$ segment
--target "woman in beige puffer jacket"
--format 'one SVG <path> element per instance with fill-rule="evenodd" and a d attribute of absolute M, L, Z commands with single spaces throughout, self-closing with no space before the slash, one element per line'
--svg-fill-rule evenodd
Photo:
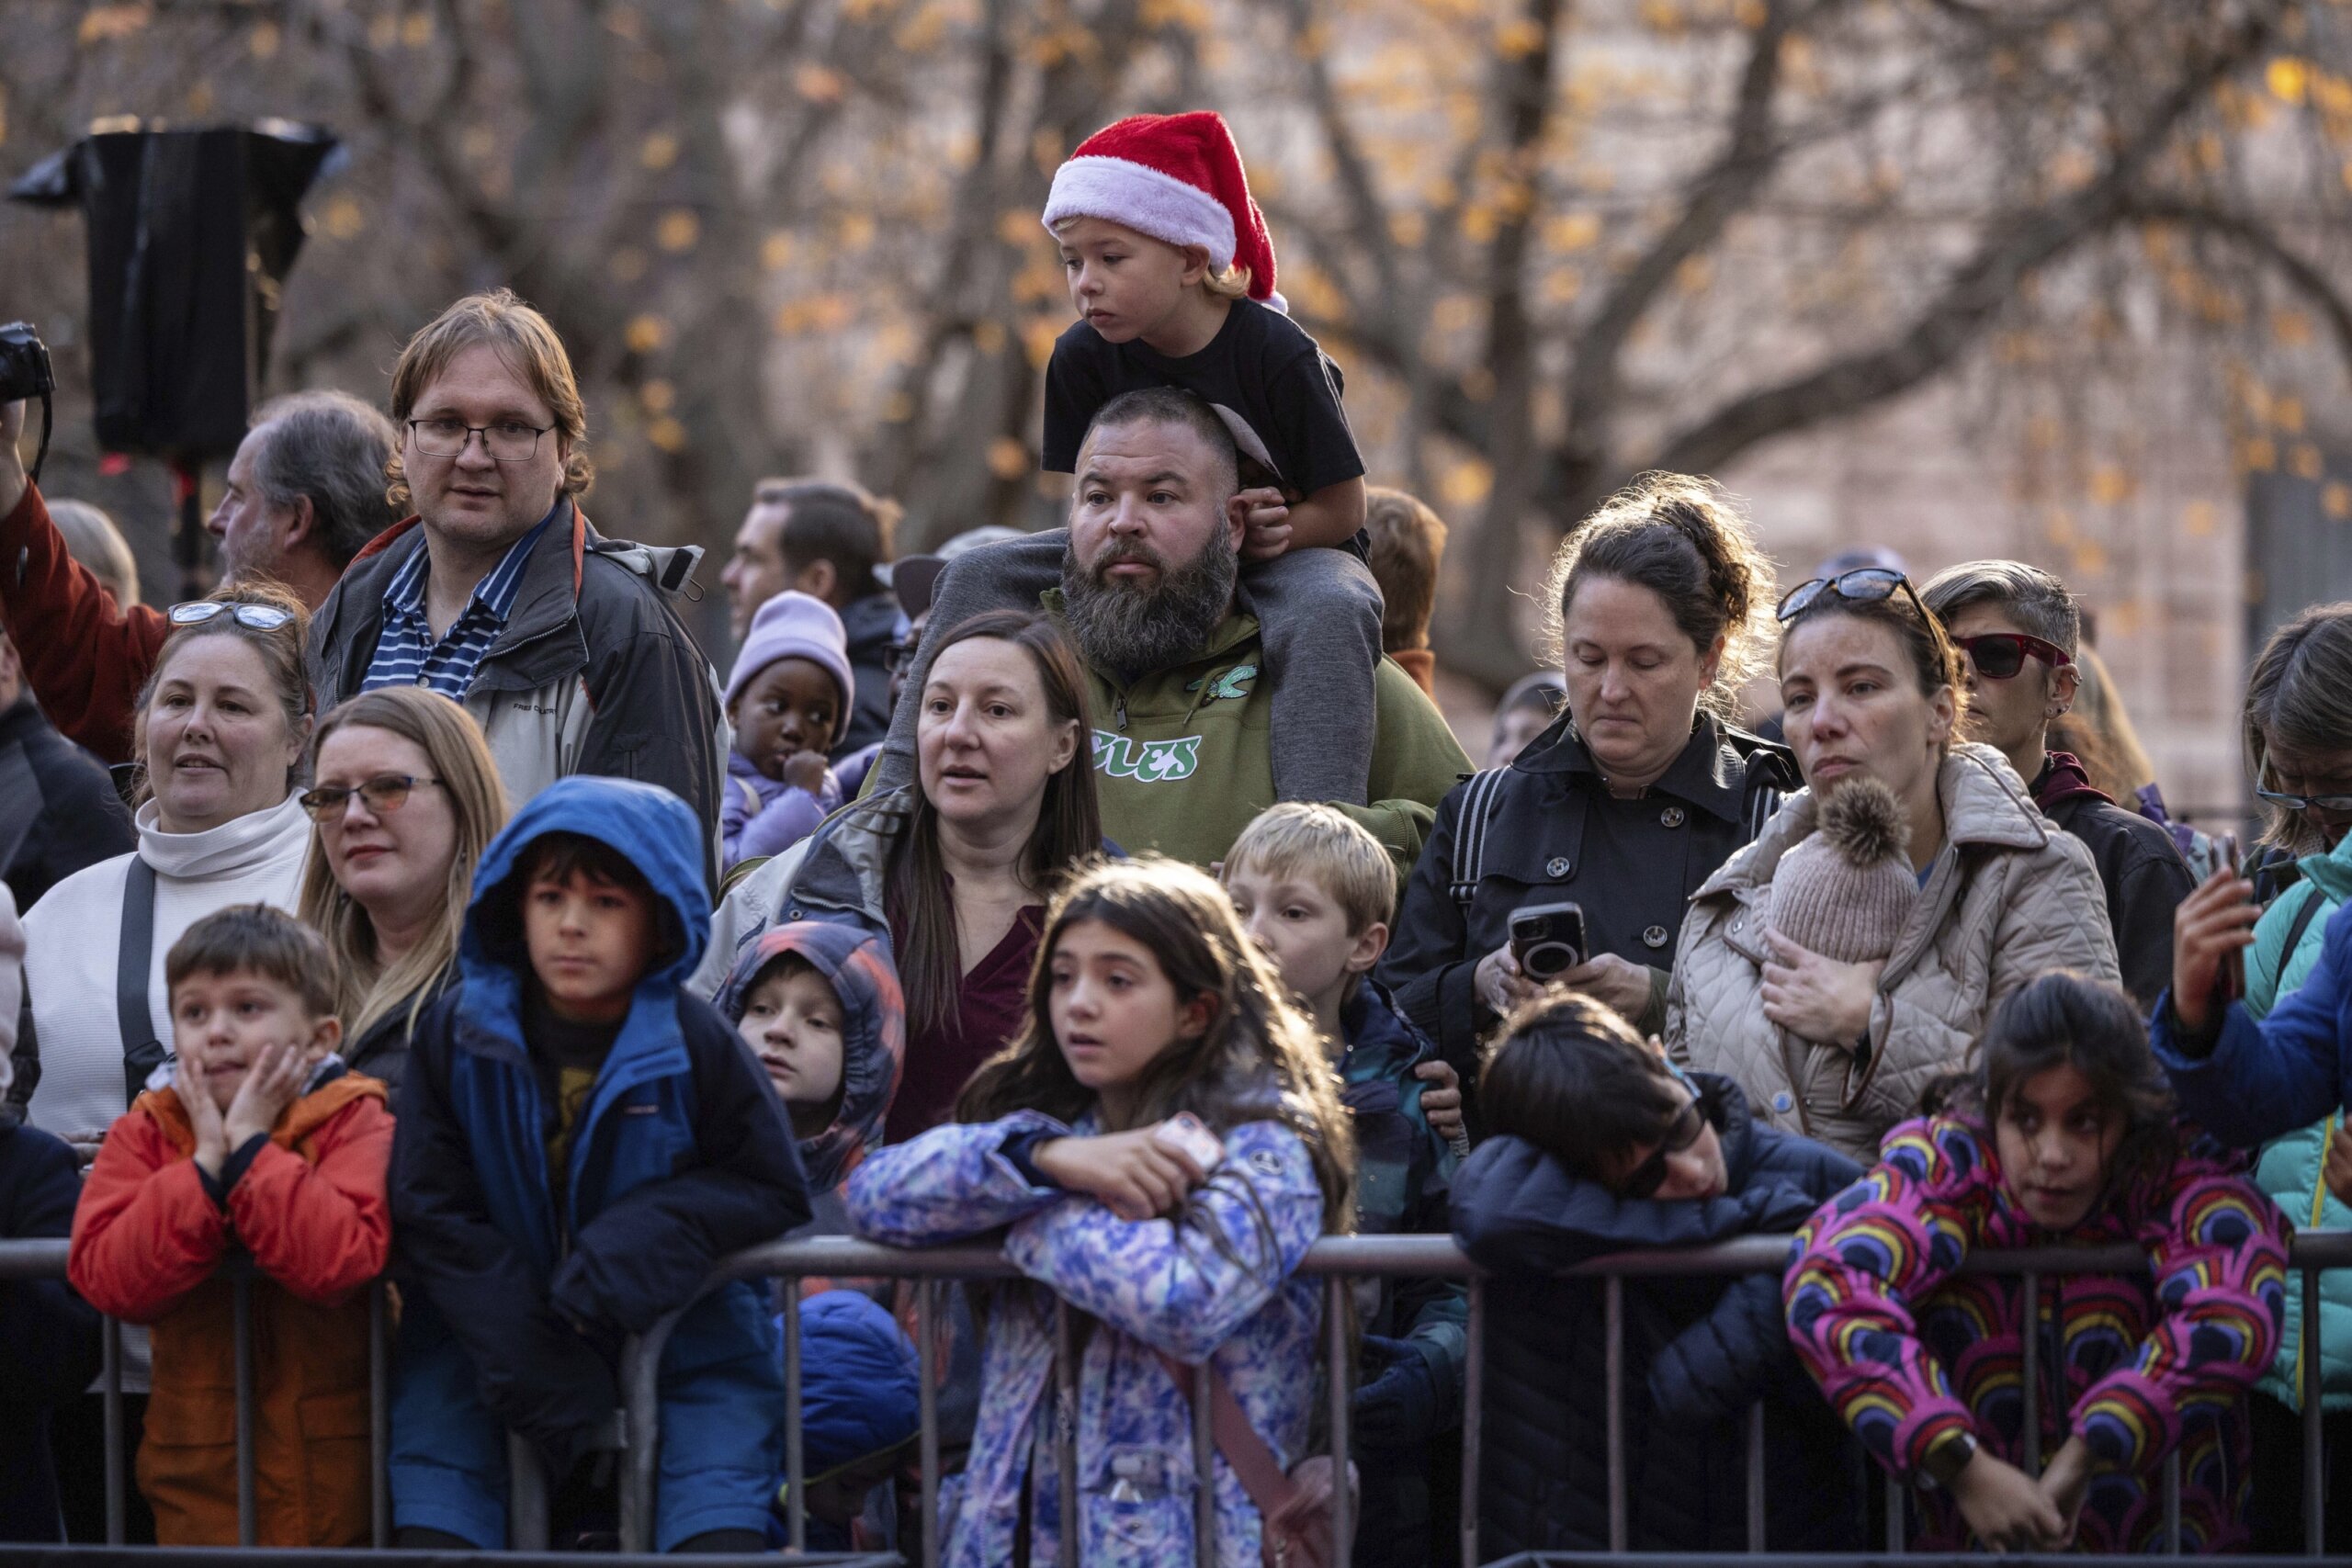
<path fill-rule="evenodd" d="M 1757 838 L 1701 886 L 1686 917 L 1668 997 L 1667 1043 L 1678 1061 L 1737 1080 L 1759 1116 L 1871 1164 L 1883 1132 L 1917 1111 L 1921 1090 L 1939 1077 L 1972 1066 L 1976 1034 L 1995 1002 L 2035 976 L 2064 966 L 2111 983 L 2120 977 L 2097 867 L 2083 844 L 2045 819 L 1999 751 L 1951 739 L 1961 702 L 1956 649 L 1895 573 L 1895 582 L 1849 585 L 1878 599 L 1855 601 L 1813 582 L 1782 600 L 1781 675 L 1786 732 L 1811 788 L 1789 799 Z M 1923 881 L 1883 964 L 1840 964 L 1797 948 L 1770 929 L 1771 877 L 1782 856 L 1815 830 L 1817 792 L 1865 774 L 1887 784 L 1908 811 L 1914 869 Z"/>

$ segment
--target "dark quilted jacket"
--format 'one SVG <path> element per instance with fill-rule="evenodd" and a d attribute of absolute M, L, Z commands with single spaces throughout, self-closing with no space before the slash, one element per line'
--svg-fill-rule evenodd
<path fill-rule="evenodd" d="M 1748 1234 L 1794 1231 L 1821 1202 L 1860 1175 L 1858 1167 L 1825 1146 L 1755 1123 L 1736 1084 L 1699 1074 L 1715 1092 L 1729 1183 L 1726 1196 L 1705 1201 L 1623 1201 L 1519 1138 L 1496 1136 L 1478 1148 L 1455 1177 L 1451 1213 L 1457 1242 L 1488 1271 L 1480 1550 L 1490 1558 L 1530 1550 L 1605 1551 L 1609 1544 L 1602 1281 L 1548 1278 L 1549 1272 L 1603 1253 L 1699 1245 Z M 1775 1552 L 1859 1550 L 1863 1473 L 1858 1449 L 1799 1367 L 1784 1337 L 1777 1275 L 1627 1280 L 1623 1292 L 1628 1546 L 1636 1551 L 1737 1551 L 1746 1549 L 1746 1410 L 1760 1397 L 1767 1399 L 1767 1546 Z"/>

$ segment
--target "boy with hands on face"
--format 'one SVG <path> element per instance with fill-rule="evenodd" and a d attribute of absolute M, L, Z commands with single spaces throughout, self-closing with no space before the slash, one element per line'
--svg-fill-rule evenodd
<path fill-rule="evenodd" d="M 288 914 L 260 904 L 225 908 L 194 924 L 166 955 L 175 1060 L 107 1134 L 76 1209 L 69 1264 L 70 1282 L 102 1313 L 153 1326 L 153 1383 L 136 1472 L 164 1545 L 228 1545 L 237 1541 L 233 1283 L 221 1266 L 243 1255 L 261 1277 L 251 1289 L 259 1545 L 356 1548 L 369 1533 L 368 1341 L 364 1285 L 383 1269 L 390 1245 L 386 1177 L 393 1128 L 383 1085 L 342 1066 L 331 958 L 320 939 Z"/>

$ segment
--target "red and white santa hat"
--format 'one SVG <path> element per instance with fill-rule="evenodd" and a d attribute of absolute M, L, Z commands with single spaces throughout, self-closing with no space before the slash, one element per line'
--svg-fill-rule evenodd
<path fill-rule="evenodd" d="M 1205 247 L 1212 268 L 1218 271 L 1237 263 L 1250 269 L 1250 297 L 1277 305 L 1274 249 L 1262 215 L 1250 193 L 1241 159 L 1226 121 L 1213 110 L 1170 115 L 1139 115 L 1119 120 L 1085 140 L 1056 173 L 1043 219 L 1049 231 L 1070 217 L 1092 217 L 1116 223 L 1175 245 Z"/>

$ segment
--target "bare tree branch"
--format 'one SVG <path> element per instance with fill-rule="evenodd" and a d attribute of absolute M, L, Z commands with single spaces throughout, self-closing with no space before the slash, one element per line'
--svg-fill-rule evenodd
<path fill-rule="evenodd" d="M 2238 245 L 2275 268 L 2327 321 L 2346 367 L 2352 370 L 2352 299 L 2326 271 L 2291 248 L 2273 228 L 2250 215 L 2174 196 L 2146 195 L 2131 197 L 2118 214 L 2123 220 L 2176 225 L 2212 234 Z"/>

